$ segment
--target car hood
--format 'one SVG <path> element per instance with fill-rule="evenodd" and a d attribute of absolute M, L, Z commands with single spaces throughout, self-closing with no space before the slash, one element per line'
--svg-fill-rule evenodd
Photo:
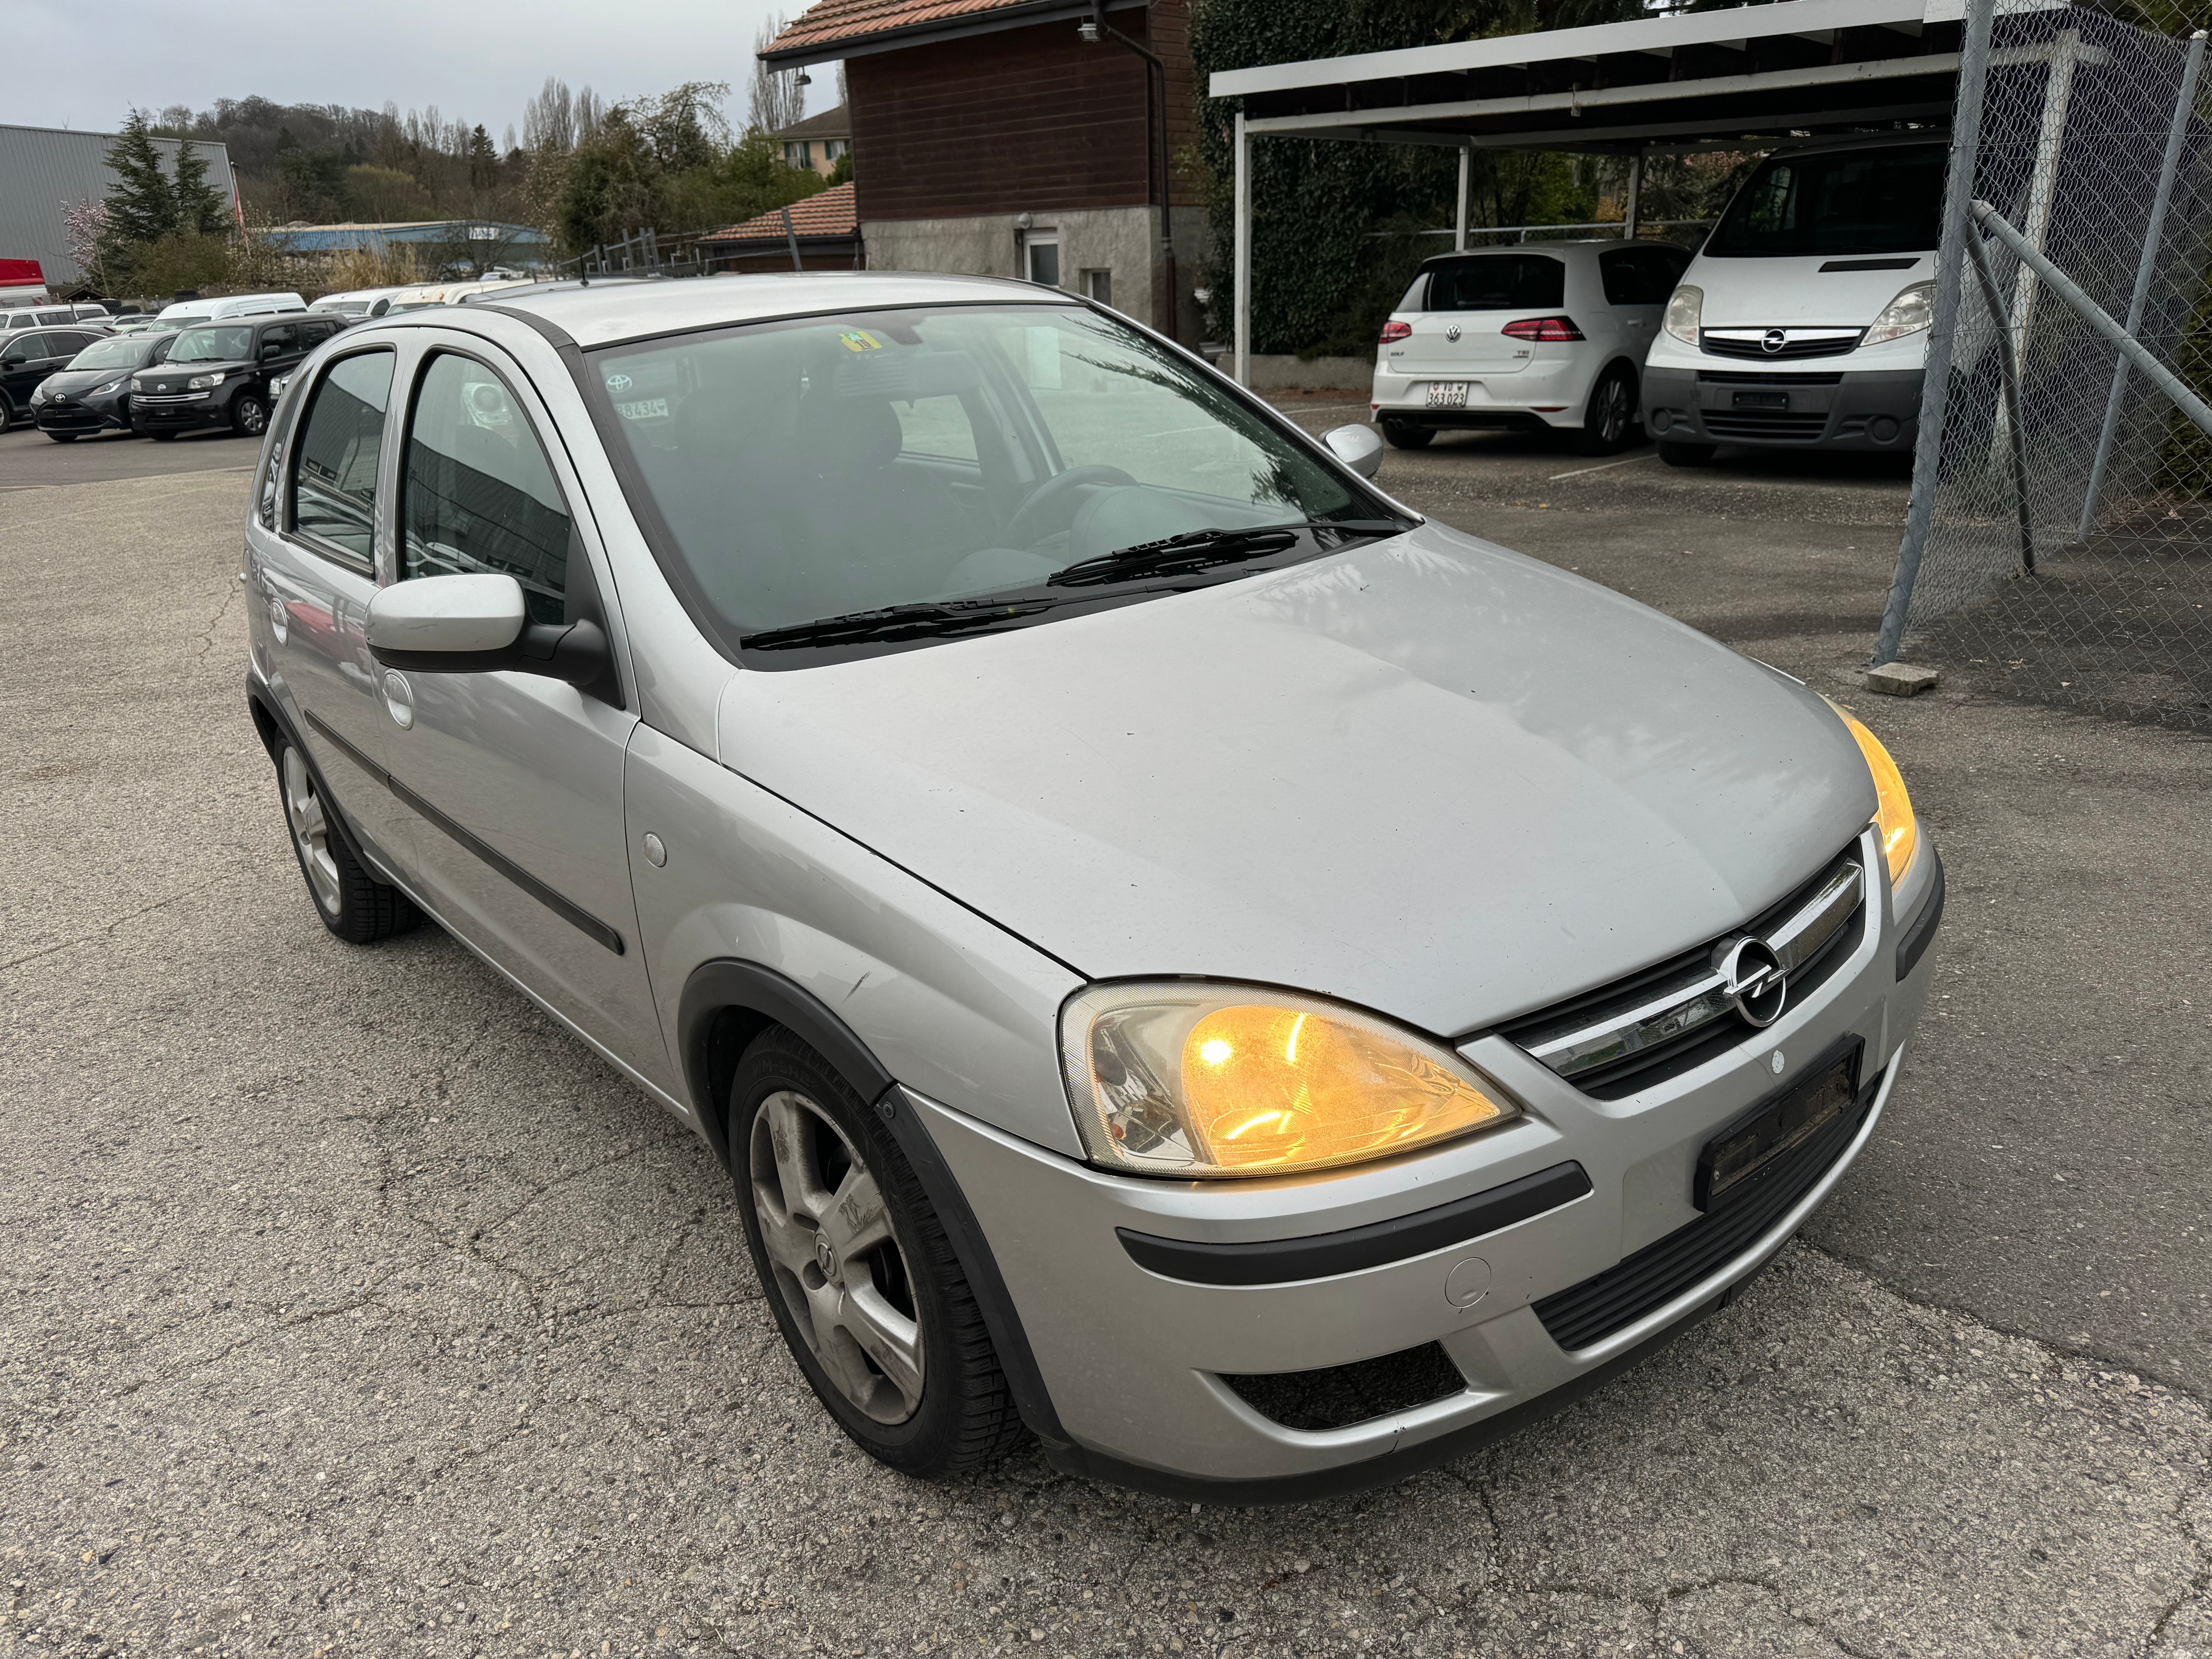
<path fill-rule="evenodd" d="M 1805 325 L 1868 326 L 1903 289 L 1934 277 L 1935 255 L 1932 250 L 1915 255 L 1698 258 L 1681 280 L 1702 289 L 1701 325 L 1709 328 Z M 1820 267 L 1833 264 L 1855 264 L 1878 258 L 1884 262 L 1912 260 L 1910 268 L 1824 271 Z"/>
<path fill-rule="evenodd" d="M 1193 974 L 1286 985 L 1365 1006 L 1439 1035 L 1466 1032 L 1584 990 L 1720 934 L 1778 900 L 1836 854 L 1873 816 L 1875 793 L 1852 738 L 1805 688 L 1613 592 L 1488 544 L 1432 526 L 1268 574 L 1060 622 L 828 666 L 734 675 L 718 710 L 722 762 L 1093 978 Z"/>
<path fill-rule="evenodd" d="M 42 383 L 43 389 L 50 395 L 79 395 L 116 379 L 128 380 L 136 371 L 126 368 L 105 369 L 65 369 L 49 375 Z"/>

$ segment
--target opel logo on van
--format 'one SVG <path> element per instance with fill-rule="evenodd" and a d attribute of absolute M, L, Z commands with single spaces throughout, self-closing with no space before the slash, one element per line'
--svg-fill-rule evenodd
<path fill-rule="evenodd" d="M 1765 331 L 1761 343 L 1763 349 L 1770 354 L 1780 351 L 1787 343 L 1787 331 L 1780 328 L 1772 328 Z"/>
<path fill-rule="evenodd" d="M 1776 952 L 1762 940 L 1746 937 L 1727 948 L 1717 966 L 1723 981 L 1723 993 L 1729 1002 L 1754 1027 L 1770 1026 L 1782 1013 L 1787 994 L 1787 977 Z"/>

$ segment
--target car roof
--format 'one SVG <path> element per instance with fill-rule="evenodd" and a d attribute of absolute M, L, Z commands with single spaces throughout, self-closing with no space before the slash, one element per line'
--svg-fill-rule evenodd
<path fill-rule="evenodd" d="M 1635 246 L 1676 247 L 1680 245 L 1644 239 L 1599 239 L 1547 240 L 1540 243 L 1514 243 L 1447 252 L 1425 258 L 1424 266 L 1449 260 L 1498 254 L 1537 253 L 1565 257 L 1595 254 L 1618 248 Z"/>
<path fill-rule="evenodd" d="M 670 333 L 787 316 L 927 305 L 990 302 L 1080 304 L 1073 294 L 1012 280 L 927 274 L 864 271 L 740 275 L 488 296 L 485 302 L 454 310 L 525 312 L 561 330 L 586 348 Z M 450 314 L 422 319 L 449 325 Z"/>

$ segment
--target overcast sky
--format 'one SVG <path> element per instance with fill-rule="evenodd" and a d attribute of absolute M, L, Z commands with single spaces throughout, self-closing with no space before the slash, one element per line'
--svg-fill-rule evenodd
<path fill-rule="evenodd" d="M 496 140 L 550 74 L 614 101 L 692 79 L 726 80 L 733 88 L 728 113 L 742 125 L 755 33 L 770 14 L 798 14 L 806 0 L 374 0 L 315 7 L 271 0 L 6 0 L 6 83 L 0 122 L 113 131 L 134 105 L 153 112 L 179 102 L 204 111 L 217 98 L 261 94 L 278 102 L 437 108 L 443 118 L 483 124 Z M 835 68 L 824 65 L 810 89 L 810 112 L 825 108 L 835 97 Z"/>

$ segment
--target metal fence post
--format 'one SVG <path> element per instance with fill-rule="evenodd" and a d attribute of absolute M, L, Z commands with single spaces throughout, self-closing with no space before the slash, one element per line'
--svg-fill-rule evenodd
<path fill-rule="evenodd" d="M 2147 224 L 2125 327 L 2130 335 L 2138 335 L 2163 239 L 2165 223 L 2186 134 L 2193 112 L 2206 46 L 2207 33 L 2200 28 L 2191 36 L 2182 71 L 2161 170 Z M 2100 501 L 2103 481 L 2115 439 L 2130 364 L 2124 355 L 2117 356 L 2110 392 L 2082 504 L 2076 540 L 2087 541 Z"/>
<path fill-rule="evenodd" d="M 1234 378 L 1240 386 L 1250 387 L 1252 209 L 1251 150 L 1245 115 L 1240 108 L 1235 118 L 1233 290 Z"/>
<path fill-rule="evenodd" d="M 1916 445 L 1911 501 L 1872 662 L 1876 665 L 1897 659 L 1913 591 L 1932 524 L 1941 459 L 1942 430 L 1948 398 L 1953 342 L 1960 307 L 1966 236 L 1974 234 L 1969 222 L 1990 58 L 1995 0 L 1969 0 L 1954 110 L 1954 123 L 1943 205 L 1936 286 Z"/>
<path fill-rule="evenodd" d="M 1465 252 L 1467 246 L 1470 214 L 1472 143 L 1462 145 L 1459 152 L 1454 241 L 1454 252 Z"/>
<path fill-rule="evenodd" d="M 2010 331 L 2003 300 L 1982 237 L 1977 231 L 1968 235 L 1966 244 L 1994 328 L 1997 331 L 2003 392 L 2010 410 L 2010 442 L 2023 570 L 2033 573 L 2036 567 L 2028 484 L 2028 467 L 2019 355 Z"/>

